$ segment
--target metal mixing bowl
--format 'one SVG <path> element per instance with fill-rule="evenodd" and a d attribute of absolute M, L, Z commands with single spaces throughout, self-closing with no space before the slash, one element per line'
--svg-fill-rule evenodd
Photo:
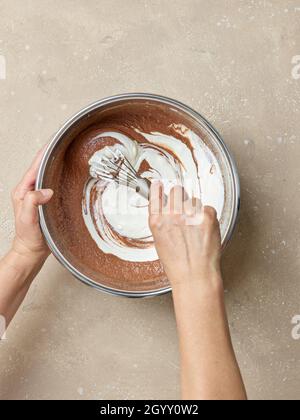
<path fill-rule="evenodd" d="M 111 107 L 122 106 L 122 104 L 138 102 L 140 106 L 144 104 L 156 106 L 158 104 L 169 107 L 172 111 L 180 114 L 184 118 L 189 120 L 191 124 L 205 134 L 205 141 L 215 154 L 220 164 L 224 179 L 226 199 L 223 220 L 221 225 L 222 241 L 223 248 L 225 248 L 233 233 L 237 220 L 240 201 L 240 192 L 239 177 L 234 160 L 221 137 L 208 121 L 199 114 L 189 107 L 175 100 L 158 95 L 140 94 L 125 94 L 106 98 L 90 105 L 79 112 L 67 121 L 54 137 L 48 147 L 45 153 L 41 163 L 36 183 L 36 189 L 51 187 L 48 181 L 50 168 L 56 158 L 60 148 L 65 144 L 70 144 L 77 134 L 90 125 L 96 122 L 101 112 Z M 171 291 L 171 286 L 151 290 L 121 290 L 96 282 L 91 278 L 86 270 L 68 256 L 67 250 L 60 246 L 60 242 L 51 226 L 55 222 L 47 217 L 47 206 L 40 206 L 39 211 L 41 228 L 51 251 L 62 264 L 77 278 L 86 284 L 108 293 L 130 297 L 143 297 L 160 295 Z"/>

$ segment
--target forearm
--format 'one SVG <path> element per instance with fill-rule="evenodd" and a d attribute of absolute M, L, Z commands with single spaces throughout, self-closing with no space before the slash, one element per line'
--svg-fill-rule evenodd
<path fill-rule="evenodd" d="M 27 293 L 34 278 L 41 268 L 45 260 L 45 256 L 35 256 L 33 257 L 19 254 L 12 250 L 4 256 L 0 262 L 0 313 L 5 319 L 7 327 L 15 314 Z"/>
<path fill-rule="evenodd" d="M 182 395 L 184 399 L 198 399 L 237 400 L 246 398 L 246 393 L 232 346 L 225 308 L 223 292 L 221 287 L 206 287 L 204 291 L 197 285 L 185 283 L 184 285 L 175 287 L 173 293 L 179 335 L 181 359 L 182 383 Z"/>

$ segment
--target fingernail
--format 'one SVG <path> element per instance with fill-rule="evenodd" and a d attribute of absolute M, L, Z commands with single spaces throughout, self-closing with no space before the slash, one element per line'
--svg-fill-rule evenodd
<path fill-rule="evenodd" d="M 53 190 L 51 189 L 42 189 L 44 190 L 40 190 L 40 191 L 45 198 L 50 198 L 53 194 Z"/>

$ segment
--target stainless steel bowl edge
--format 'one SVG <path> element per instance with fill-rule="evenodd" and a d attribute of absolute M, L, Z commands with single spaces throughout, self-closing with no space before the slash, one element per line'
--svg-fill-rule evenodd
<path fill-rule="evenodd" d="M 76 122 L 89 113 L 101 107 L 117 102 L 135 99 L 140 100 L 149 100 L 173 106 L 178 109 L 190 115 L 197 120 L 201 120 L 214 135 L 219 142 L 229 162 L 232 173 L 232 178 L 234 182 L 234 209 L 226 235 L 223 244 L 223 250 L 232 236 L 237 222 L 240 205 L 240 183 L 237 168 L 234 159 L 222 138 L 213 126 L 200 114 L 188 106 L 176 100 L 161 95 L 140 93 L 127 93 L 108 97 L 93 103 L 81 110 L 70 118 L 56 133 L 46 149 L 39 168 L 35 187 L 40 190 L 43 185 L 43 179 L 45 170 L 49 159 L 56 145 L 67 131 Z M 90 279 L 78 270 L 65 258 L 56 245 L 51 236 L 46 223 L 43 209 L 40 205 L 39 210 L 40 223 L 43 234 L 51 251 L 61 264 L 67 268 L 74 276 L 82 282 L 105 293 L 133 298 L 143 298 L 163 295 L 172 291 L 171 287 L 164 288 L 147 292 L 131 292 L 114 289 L 98 284 Z"/>

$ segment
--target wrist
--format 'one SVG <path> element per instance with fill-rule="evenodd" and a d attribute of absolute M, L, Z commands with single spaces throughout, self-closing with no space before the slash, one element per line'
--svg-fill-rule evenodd
<path fill-rule="evenodd" d="M 20 281 L 20 286 L 28 284 L 30 285 L 32 281 L 41 268 L 45 261 L 47 257 L 44 253 L 35 253 L 25 252 L 21 252 L 13 246 L 10 251 L 6 255 L 2 261 L 8 268 L 14 272 L 16 276 Z"/>
<path fill-rule="evenodd" d="M 20 258 L 21 263 L 29 266 L 33 266 L 43 264 L 47 258 L 49 256 L 50 252 L 48 248 L 44 246 L 32 247 L 28 247 L 23 241 L 16 237 L 13 242 L 12 247 L 10 251 L 15 258 Z"/>
<path fill-rule="evenodd" d="M 221 275 L 217 275 L 213 278 L 197 279 L 199 281 L 180 283 L 173 287 L 173 299 L 179 333 L 190 332 L 197 334 L 200 320 L 208 325 L 211 321 L 215 322 L 219 320 L 224 328 L 227 326 L 224 291 L 222 279 Z"/>
<path fill-rule="evenodd" d="M 213 300 L 217 301 L 218 300 L 224 300 L 224 290 L 222 276 L 220 270 L 207 270 L 187 278 L 183 278 L 177 281 L 171 281 L 174 301 L 181 300 L 186 301 Z"/>

